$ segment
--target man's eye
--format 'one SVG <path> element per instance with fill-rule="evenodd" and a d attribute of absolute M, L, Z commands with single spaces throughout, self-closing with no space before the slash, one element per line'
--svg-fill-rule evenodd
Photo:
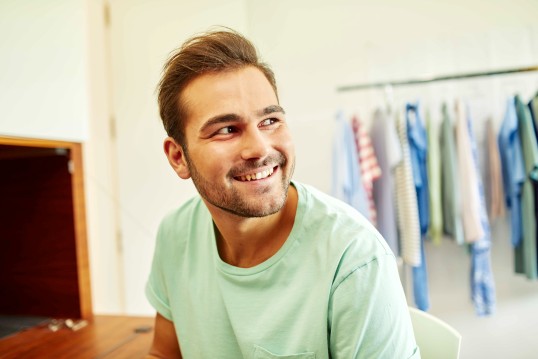
<path fill-rule="evenodd" d="M 235 129 L 231 126 L 226 126 L 228 127 L 224 127 L 217 131 L 215 134 L 229 134 L 235 132 Z"/>
<path fill-rule="evenodd" d="M 277 120 L 279 119 L 274 118 L 270 118 L 268 119 L 264 119 L 266 120 L 262 121 L 260 125 L 263 126 L 269 126 L 279 121 Z"/>

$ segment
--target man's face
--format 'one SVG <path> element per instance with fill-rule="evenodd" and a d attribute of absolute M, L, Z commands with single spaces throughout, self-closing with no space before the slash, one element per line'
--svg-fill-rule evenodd
<path fill-rule="evenodd" d="M 193 81 L 184 89 L 181 98 L 187 109 L 187 116 L 185 128 L 187 150 L 184 155 L 188 173 L 206 204 L 243 217 L 261 217 L 276 213 L 284 205 L 295 162 L 294 148 L 283 110 L 279 105 L 275 92 L 261 71 L 254 67 L 245 67 L 240 69 L 219 73 L 204 74 Z"/>

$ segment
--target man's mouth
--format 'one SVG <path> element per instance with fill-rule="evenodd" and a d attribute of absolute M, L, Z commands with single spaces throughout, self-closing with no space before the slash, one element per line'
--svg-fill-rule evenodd
<path fill-rule="evenodd" d="M 277 167 L 274 167 L 263 171 L 257 172 L 252 173 L 235 177 L 234 176 L 235 179 L 243 182 L 248 181 L 253 181 L 263 179 L 271 176 L 274 172 L 276 168 Z"/>

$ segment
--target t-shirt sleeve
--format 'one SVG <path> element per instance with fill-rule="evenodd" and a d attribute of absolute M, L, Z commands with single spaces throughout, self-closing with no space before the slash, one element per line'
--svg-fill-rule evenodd
<path fill-rule="evenodd" d="M 409 312 L 397 270 L 395 259 L 391 254 L 385 254 L 374 258 L 367 263 L 360 266 L 350 273 L 336 285 L 330 300 L 329 309 L 329 319 L 330 331 L 329 335 L 331 358 L 391 358 L 420 358 L 420 353 L 415 340 Z"/>
<path fill-rule="evenodd" d="M 163 269 L 165 265 L 164 261 L 167 259 L 164 257 L 165 249 L 163 248 L 163 230 L 161 225 L 157 237 L 156 246 L 152 263 L 151 270 L 145 289 L 146 296 L 150 304 L 154 307 L 156 311 L 168 320 L 172 321 L 172 315 L 169 303 L 168 293 L 165 276 Z"/>

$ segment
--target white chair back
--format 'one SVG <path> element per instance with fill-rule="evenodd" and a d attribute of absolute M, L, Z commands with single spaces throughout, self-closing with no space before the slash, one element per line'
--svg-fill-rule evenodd
<path fill-rule="evenodd" d="M 422 359 L 458 359 L 461 345 L 461 334 L 448 324 L 436 317 L 420 310 L 410 307 L 409 309 L 416 341 L 420 351 Z"/>

